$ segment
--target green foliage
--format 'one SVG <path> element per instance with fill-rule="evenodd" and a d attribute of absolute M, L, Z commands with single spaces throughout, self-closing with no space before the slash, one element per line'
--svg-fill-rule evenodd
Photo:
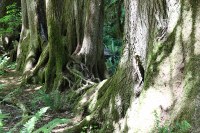
<path fill-rule="evenodd" d="M 5 56 L 6 57 L 0 57 L 0 75 L 4 75 L 6 73 L 5 70 L 6 66 L 7 68 L 9 57 Z"/>
<path fill-rule="evenodd" d="M 65 124 L 71 121 L 68 119 L 64 119 L 56 118 L 43 126 L 36 130 L 35 131 L 35 127 L 38 122 L 47 111 L 49 108 L 50 107 L 45 107 L 43 108 L 42 108 L 34 115 L 24 124 L 22 130 L 21 128 L 20 133 L 51 133 L 51 132 L 57 125 L 61 124 Z M 3 114 L 0 109 L 0 131 L 1 133 L 6 132 L 3 128 L 4 126 L 4 121 L 3 123 L 4 119 L 5 119 L 9 117 L 8 114 Z M 14 131 L 12 128 L 11 130 L 6 133 L 12 133 Z M 17 122 L 16 125 L 21 125 L 21 120 L 18 124 Z"/>
<path fill-rule="evenodd" d="M 115 41 L 117 40 L 111 40 L 111 44 L 110 44 L 106 46 L 105 47 L 109 50 L 110 54 L 109 58 L 107 58 L 106 63 L 108 70 L 109 73 L 112 74 L 115 72 L 120 59 L 120 55 L 122 48 L 120 45 L 115 45 L 118 43 L 120 44 L 120 42 Z"/>
<path fill-rule="evenodd" d="M 191 125 L 185 120 L 184 120 L 180 122 L 176 122 L 176 124 L 172 126 L 166 126 L 158 127 L 158 133 L 188 133 L 190 131 L 191 127 Z"/>
<path fill-rule="evenodd" d="M 33 96 L 32 105 L 32 107 L 36 107 L 36 104 L 42 101 L 44 105 L 50 107 L 52 110 L 59 111 L 63 109 L 63 104 L 66 102 L 65 97 L 60 91 L 56 90 L 55 90 L 50 93 L 49 94 L 44 91 L 44 89 L 42 89 L 38 90 Z"/>
<path fill-rule="evenodd" d="M 51 133 L 51 132 L 53 129 L 54 128 L 59 124 L 63 124 L 68 122 L 71 120 L 67 119 L 63 119 L 57 118 L 51 121 L 47 124 L 46 124 L 40 128 L 35 131 L 33 131 L 35 128 L 35 126 L 37 123 L 41 118 L 47 111 L 49 108 L 50 107 L 45 107 L 41 109 L 26 123 L 20 133 Z"/>
<path fill-rule="evenodd" d="M 123 30 L 124 20 L 125 14 L 123 5 L 120 4 L 120 0 L 106 0 L 105 15 L 104 28 L 103 41 L 106 49 L 109 50 L 109 54 L 110 54 L 108 58 L 106 58 L 106 63 L 108 70 L 111 75 L 115 72 L 120 58 L 120 54 L 122 50 L 122 46 Z M 119 12 L 119 3 L 121 6 L 121 10 Z M 121 14 L 120 16 L 118 15 Z M 122 3 L 123 4 L 123 1 Z"/>
<path fill-rule="evenodd" d="M 156 129 L 158 133 L 188 133 L 190 131 L 191 127 L 191 126 L 186 120 L 180 121 L 182 122 L 177 121 L 175 124 L 170 126 L 166 125 L 161 126 L 160 124 L 161 122 L 158 118 L 157 112 L 156 114 L 155 112 L 156 122 Z"/>
<path fill-rule="evenodd" d="M 184 120 L 180 122 L 176 122 L 175 127 L 174 125 L 173 129 L 174 132 L 178 131 L 178 133 L 186 133 L 190 131 L 191 127 L 191 125 L 185 120 Z"/>
<path fill-rule="evenodd" d="M 17 34 L 15 33 L 17 29 L 21 24 L 21 12 L 19 8 L 18 8 L 16 3 L 14 3 L 6 7 L 7 11 L 5 16 L 1 18 L 0 19 L 0 25 L 4 25 L 0 28 L 0 35 L 7 34 L 7 33 L 12 34 Z"/>
<path fill-rule="evenodd" d="M 16 69 L 17 63 L 16 62 L 12 62 L 8 64 L 6 68 L 12 70 Z"/>
<path fill-rule="evenodd" d="M 99 126 L 95 124 L 92 125 L 88 126 L 86 126 L 82 127 L 81 133 L 89 133 L 87 132 L 94 133 L 98 133 L 100 130 Z"/>
<path fill-rule="evenodd" d="M 0 56 L 0 75 L 5 75 L 6 73 L 5 69 L 9 69 L 12 70 L 16 69 L 16 62 L 10 62 L 9 59 L 11 59 L 7 56 Z"/>
<path fill-rule="evenodd" d="M 9 117 L 8 114 L 3 114 L 0 109 L 0 132 L 3 132 L 1 133 L 5 132 L 3 128 L 4 126 L 4 121 L 3 123 L 4 119 L 5 119 Z"/>
<path fill-rule="evenodd" d="M 5 85 L 4 84 L 0 84 L 0 92 L 1 90 L 2 89 L 3 89 Z"/>
<path fill-rule="evenodd" d="M 60 124 L 64 124 L 70 122 L 70 120 L 68 119 L 61 119 L 57 118 L 51 121 L 47 124 L 43 126 L 37 130 L 32 133 L 50 133 L 54 127 L 55 129 L 55 127 Z"/>
<path fill-rule="evenodd" d="M 37 121 L 40 119 L 41 119 L 41 118 L 46 112 L 49 108 L 50 107 L 45 107 L 41 109 L 26 123 L 20 133 L 31 133 L 33 131 Z"/>
<path fill-rule="evenodd" d="M 5 69 L 7 67 L 9 59 L 10 58 L 6 56 L 2 56 L 2 58 L 0 55 L 0 70 Z"/>

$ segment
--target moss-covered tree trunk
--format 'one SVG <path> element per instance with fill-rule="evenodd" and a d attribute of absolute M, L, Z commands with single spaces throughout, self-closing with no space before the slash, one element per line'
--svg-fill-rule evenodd
<path fill-rule="evenodd" d="M 75 55 L 82 60 L 81 61 L 85 63 L 89 71 L 95 78 L 104 79 L 105 77 L 105 67 L 103 51 L 103 41 L 102 43 L 103 37 L 103 14 L 104 4 L 103 0 L 96 1 L 94 0 L 88 0 L 86 4 L 86 17 L 84 30 L 84 34 L 83 41 L 81 46 L 79 45 L 79 41 L 80 39 L 78 37 L 78 43 L 77 48 L 78 49 L 74 52 L 78 54 Z M 77 28 L 79 28 L 78 25 Z M 76 51 L 78 50 L 79 48 L 79 51 Z"/>
<path fill-rule="evenodd" d="M 77 107 L 78 110 L 84 110 L 83 119 L 65 132 L 77 132 L 81 130 L 83 126 L 87 126 L 95 124 L 99 124 L 100 128 L 99 132 L 114 132 L 147 133 L 156 132 L 163 127 L 167 127 L 175 125 L 176 121 L 180 123 L 185 120 L 190 123 L 192 127 L 189 132 L 199 132 L 200 119 L 200 91 L 199 87 L 200 83 L 200 75 L 199 71 L 200 59 L 200 33 L 199 35 L 200 27 L 199 19 L 200 8 L 198 0 L 184 0 L 180 1 L 172 0 L 125 0 L 126 13 L 125 34 L 125 47 L 118 70 L 115 75 L 111 78 L 90 89 L 83 97 L 80 101 Z M 176 126 L 175 133 L 178 129 Z"/>
<path fill-rule="evenodd" d="M 47 16 L 48 36 L 49 54 L 49 58 L 46 71 L 45 74 L 45 83 L 47 91 L 49 91 L 52 89 L 61 89 L 57 87 L 64 87 L 60 85 L 62 84 L 62 82 L 64 65 L 66 65 L 66 63 L 65 63 L 68 59 L 67 54 L 64 53 L 64 47 L 63 43 L 61 39 L 62 38 L 61 33 L 61 27 L 63 16 L 63 7 L 64 3 L 63 0 L 51 0 L 46 3 L 47 5 Z"/>
<path fill-rule="evenodd" d="M 23 0 L 21 1 L 22 9 L 22 28 L 20 37 L 20 41 L 18 46 L 18 50 L 17 54 L 18 58 L 18 70 L 22 70 L 25 75 L 27 75 L 34 67 L 37 63 L 41 53 L 45 49 L 47 40 L 46 18 L 45 11 L 45 5 L 44 1 L 40 1 L 38 0 L 34 1 L 30 0 Z"/>
<path fill-rule="evenodd" d="M 97 81 L 101 80 L 105 78 L 105 65 L 103 53 L 103 13 L 104 6 L 103 1 L 93 1 L 89 0 L 83 1 L 73 1 L 75 0 L 60 1 L 60 3 L 56 3 L 51 1 L 42 1 L 38 0 L 34 1 L 30 0 L 22 0 L 22 29 L 20 43 L 18 47 L 18 70 L 23 70 L 24 81 L 39 82 L 45 83 L 45 88 L 49 91 L 56 89 L 65 90 L 74 86 L 80 86 L 88 80 Z M 80 84 L 75 80 L 80 78 Z"/>

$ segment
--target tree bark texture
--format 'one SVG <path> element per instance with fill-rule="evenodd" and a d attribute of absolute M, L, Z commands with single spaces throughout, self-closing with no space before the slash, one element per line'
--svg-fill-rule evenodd
<path fill-rule="evenodd" d="M 88 79 L 97 81 L 105 79 L 105 73 L 106 69 L 104 61 L 103 50 L 103 12 L 104 5 L 102 0 L 98 1 L 88 0 L 65 0 L 57 4 L 50 1 L 42 1 L 38 0 L 32 1 L 26 0 L 22 0 L 22 29 L 20 43 L 18 47 L 18 70 L 22 70 L 24 74 L 25 81 L 30 81 L 35 82 L 40 81 L 45 82 L 45 86 L 51 90 L 53 88 L 68 88 L 74 78 L 72 78 L 73 73 L 70 69 L 76 64 L 78 63 L 80 67 L 79 71 L 86 71 L 90 74 L 83 73 L 87 80 Z M 65 83 L 62 78 L 64 74 L 66 81 Z M 79 78 L 81 77 L 79 74 Z"/>
<path fill-rule="evenodd" d="M 103 81 L 100 86 L 94 87 L 97 90 L 93 92 L 91 97 L 87 98 L 89 92 L 90 96 L 91 90 L 86 93 L 86 94 L 79 103 L 79 108 L 82 107 L 87 109 L 87 114 L 84 119 L 66 131 L 77 132 L 82 126 L 89 125 L 95 122 L 99 124 L 102 132 L 112 132 L 149 133 L 159 131 L 158 127 L 167 126 L 171 126 L 178 121 L 188 120 L 192 127 L 191 132 L 198 133 L 200 130 L 199 126 L 200 122 L 199 118 L 200 104 L 200 91 L 199 87 L 200 79 L 199 68 L 200 56 L 200 33 L 199 16 L 200 8 L 198 0 L 185 0 L 180 1 L 176 0 L 126 0 L 125 3 L 126 12 L 125 27 L 125 46 L 118 70 L 114 76 L 106 81 Z"/>
<path fill-rule="evenodd" d="M 22 28 L 20 37 L 20 41 L 18 46 L 18 50 L 17 54 L 18 58 L 18 70 L 22 70 L 24 74 L 28 73 L 37 63 L 38 58 L 39 60 L 40 55 L 46 44 L 47 40 L 46 18 L 46 16 L 44 14 L 45 11 L 45 4 L 38 0 L 38 1 L 27 0 L 23 0 L 21 1 L 22 9 Z M 40 6 L 43 5 L 44 5 L 44 6 Z"/>
<path fill-rule="evenodd" d="M 161 126 L 172 125 L 177 121 L 187 120 L 192 126 L 192 132 L 199 132 L 200 122 L 199 117 L 200 92 L 199 88 L 200 78 L 199 70 L 200 54 L 200 36 L 199 32 L 200 28 L 199 18 L 200 8 L 198 0 L 184 0 L 180 1 L 176 0 L 125 0 L 126 13 L 125 20 L 124 50 L 116 74 L 112 77 L 90 88 L 83 96 L 77 106 L 77 110 L 84 119 L 66 131 L 76 132 L 81 130 L 83 126 L 97 123 L 100 125 L 102 132 L 128 132 L 132 133 L 149 132 L 155 132 L 158 130 L 156 125 L 158 120 Z M 43 71 L 45 80 L 45 85 L 48 91 L 65 88 L 74 78 L 67 76 L 67 82 L 62 78 L 66 75 L 74 74 L 69 67 L 71 62 L 83 63 L 90 74 L 89 77 L 104 79 L 105 65 L 103 59 L 103 46 L 102 42 L 103 18 L 103 0 L 69 0 L 63 1 L 47 0 L 42 9 L 36 7 L 41 6 L 40 1 L 22 0 L 22 5 L 23 23 L 20 43 L 19 48 L 19 68 L 24 69 L 25 73 L 30 72 L 34 75 Z M 47 24 L 45 19 L 39 19 L 42 13 L 38 13 L 38 10 L 47 16 Z M 83 111 L 82 115 L 79 111 Z"/>

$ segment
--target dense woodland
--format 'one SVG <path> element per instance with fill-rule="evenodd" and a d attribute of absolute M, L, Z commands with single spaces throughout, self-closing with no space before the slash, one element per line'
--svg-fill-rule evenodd
<path fill-rule="evenodd" d="M 200 33 L 200 4 L 198 0 L 20 0 L 0 0 L 0 132 L 5 133 L 55 133 L 59 132 L 74 133 L 200 133 Z"/>

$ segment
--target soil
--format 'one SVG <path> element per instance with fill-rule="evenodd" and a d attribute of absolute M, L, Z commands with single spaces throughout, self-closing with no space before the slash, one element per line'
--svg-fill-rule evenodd
<path fill-rule="evenodd" d="M 38 91 L 42 88 L 41 85 L 33 85 L 27 84 L 22 87 L 21 82 L 22 77 L 20 73 L 13 70 L 7 69 L 3 75 L 0 75 L 0 110 L 3 114 L 7 114 L 8 118 L 4 119 L 3 122 L 3 127 L 6 132 L 13 128 L 17 124 L 23 119 L 23 113 L 22 108 L 18 107 L 18 103 L 20 103 L 26 107 L 27 112 L 30 117 L 40 110 L 41 108 L 46 107 L 46 106 L 43 101 L 38 100 L 34 105 L 33 102 L 35 98 L 36 100 L 36 95 Z M 46 124 L 56 118 L 67 119 L 71 120 L 70 124 L 71 123 L 72 123 L 73 114 L 71 113 L 66 109 L 65 109 L 61 111 L 55 111 L 51 109 L 49 109 L 42 118 L 42 119 L 37 122 L 35 129 L 37 129 L 42 126 Z M 70 123 L 66 124 L 59 125 L 51 132 L 61 132 L 68 127 L 69 127 Z M 18 133 L 23 127 L 24 123 L 20 125 L 19 125 L 14 132 Z"/>

